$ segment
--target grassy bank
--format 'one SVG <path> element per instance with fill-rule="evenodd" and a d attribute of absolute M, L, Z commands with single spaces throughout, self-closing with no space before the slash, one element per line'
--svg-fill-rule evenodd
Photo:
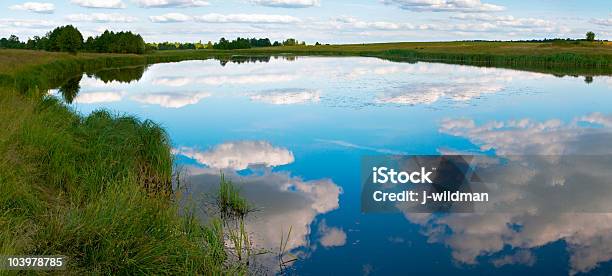
<path fill-rule="evenodd" d="M 257 48 L 229 51 L 234 54 L 251 55 L 306 55 L 329 56 L 359 56 L 376 57 L 393 61 L 410 62 L 423 61 L 489 67 L 496 67 L 530 71 L 560 75 L 612 75 L 612 42 L 545 43 L 519 42 L 404 42 L 396 43 L 296 46 Z M 189 59 L 196 59 L 200 56 L 209 55 L 212 51 L 192 50 L 194 51 L 158 51 L 150 56 L 171 56 Z"/>
<path fill-rule="evenodd" d="M 86 117 L 81 117 L 54 99 L 33 100 L 13 91 L 4 90 L 0 102 L 0 174 L 0 255 L 38 254 L 43 255 L 67 255 L 68 270 L 73 274 L 90 273 L 115 274 L 211 274 L 229 270 L 225 260 L 221 229 L 201 226 L 192 216 L 179 216 L 171 191 L 172 161 L 168 139 L 164 131 L 154 123 L 130 117 L 117 117 L 103 111 L 95 112 Z"/>

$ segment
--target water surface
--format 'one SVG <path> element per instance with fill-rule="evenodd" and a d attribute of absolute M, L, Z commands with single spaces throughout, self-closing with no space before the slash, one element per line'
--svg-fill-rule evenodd
<path fill-rule="evenodd" d="M 612 153 L 612 141 L 590 134 L 612 131 L 612 77 L 564 77 L 513 70 L 429 63 L 398 63 L 372 58 L 299 57 L 295 58 L 272 57 L 268 58 L 244 58 L 237 62 L 211 60 L 158 64 L 145 68 L 134 67 L 77 78 L 63 88 L 64 96 L 80 112 L 87 114 L 101 107 L 161 123 L 170 135 L 178 164 L 190 172 L 191 193 L 198 194 L 217 184 L 220 170 L 241 186 L 242 192 L 260 210 L 252 214 L 248 226 L 257 247 L 277 250 L 282 237 L 292 228 L 287 250 L 299 257 L 290 266 L 290 272 L 300 274 L 397 274 L 428 273 L 528 275 L 582 273 L 598 275 L 612 272 L 612 214 L 598 213 L 539 215 L 526 210 L 508 214 L 363 214 L 360 210 L 360 158 L 367 155 L 464 153 L 479 154 L 540 154 L 544 155 Z M 277 273 L 278 265 L 273 257 L 262 256 L 259 261 L 267 273 Z"/>

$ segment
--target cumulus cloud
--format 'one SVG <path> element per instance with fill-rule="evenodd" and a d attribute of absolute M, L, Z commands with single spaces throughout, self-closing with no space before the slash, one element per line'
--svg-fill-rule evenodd
<path fill-rule="evenodd" d="M 55 7 L 53 3 L 36 2 L 24 2 L 26 3 L 13 5 L 9 7 L 12 10 L 16 10 L 29 11 L 39 13 L 53 13 L 55 9 Z"/>
<path fill-rule="evenodd" d="M 140 7 L 149 8 L 181 8 L 198 7 L 207 6 L 210 4 L 208 1 L 196 0 L 134 0 Z"/>
<path fill-rule="evenodd" d="M 184 22 L 192 20 L 192 17 L 181 13 L 166 13 L 168 14 L 153 16 L 149 16 L 150 21 L 156 23 L 169 23 L 180 22 Z"/>
<path fill-rule="evenodd" d="M 107 23 L 111 22 L 114 23 L 130 23 L 139 20 L 135 17 L 116 13 L 98 13 L 84 14 L 80 13 L 78 14 L 71 14 L 66 16 L 67 20 L 75 22 L 86 22 Z"/>
<path fill-rule="evenodd" d="M 121 101 L 124 92 L 116 91 L 93 91 L 91 92 L 79 92 L 76 97 L 73 101 L 75 103 L 85 104 L 102 103 L 116 102 Z"/>
<path fill-rule="evenodd" d="M 292 16 L 286 15 L 262 14 L 223 14 L 212 13 L 208 14 L 194 17 L 196 21 L 200 22 L 213 23 L 251 23 L 268 24 L 279 23 L 283 24 L 296 23 L 301 21 L 300 19 Z"/>
<path fill-rule="evenodd" d="M 335 227 L 331 227 L 327 226 L 326 221 L 322 220 L 319 225 L 318 231 L 320 236 L 319 242 L 325 247 L 331 247 L 342 246 L 346 244 L 347 236 L 343 229 Z"/>
<path fill-rule="evenodd" d="M 505 10 L 505 7 L 493 4 L 483 3 L 479 0 L 382 0 L 383 3 L 390 5 L 394 5 L 406 10 L 422 12 L 424 11 L 437 12 L 493 12 Z"/>
<path fill-rule="evenodd" d="M 306 89 L 276 89 L 270 90 L 263 91 L 250 95 L 250 100 L 257 101 L 272 104 L 278 105 L 282 105 L 299 104 L 312 102 L 315 103 L 320 101 L 320 91 L 316 90 Z"/>
<path fill-rule="evenodd" d="M 126 8 L 126 6 L 123 2 L 122 0 L 71 0 L 71 3 L 82 7 L 89 8 L 100 8 L 115 9 L 119 9 Z"/>
<path fill-rule="evenodd" d="M 145 93 L 136 95 L 131 98 L 138 102 L 148 104 L 154 104 L 159 105 L 166 108 L 180 108 L 185 106 L 194 104 L 198 103 L 201 99 L 209 97 L 211 94 L 207 92 L 190 93 L 188 92 L 183 93 L 175 92 L 162 92 L 158 93 Z"/>
<path fill-rule="evenodd" d="M 259 5 L 271 7 L 292 8 L 304 8 L 318 6 L 320 5 L 320 0 L 251 0 L 252 3 Z"/>
<path fill-rule="evenodd" d="M 173 150 L 174 154 L 179 154 L 194 159 L 199 163 L 213 168 L 224 169 L 242 170 L 254 166 L 261 166 L 270 167 L 283 165 L 292 163 L 294 159 L 293 153 L 285 148 L 280 147 L 276 147 L 265 141 L 238 141 L 236 142 L 229 142 L 218 145 L 207 151 L 199 151 L 193 148 L 187 147 L 181 147 Z"/>

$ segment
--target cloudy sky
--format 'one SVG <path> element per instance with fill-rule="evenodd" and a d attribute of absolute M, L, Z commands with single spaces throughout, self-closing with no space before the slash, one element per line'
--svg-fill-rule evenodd
<path fill-rule="evenodd" d="M 526 39 L 550 37 L 583 37 L 585 32 L 591 30 L 595 32 L 599 38 L 612 39 L 612 5 L 609 0 L 532 0 L 528 1 L 476 0 L 246 0 L 78 0 L 49 1 L 2 0 L 0 4 L 0 37 L 15 34 L 22 38 L 45 34 L 48 30 L 58 25 L 71 24 L 77 26 L 87 37 L 105 30 L 130 30 L 141 33 L 147 42 L 217 40 L 221 37 L 267 37 L 276 40 L 292 37 L 312 43 L 319 41 L 325 43 L 383 42 L 390 41 L 435 41 L 481 39 Z"/>

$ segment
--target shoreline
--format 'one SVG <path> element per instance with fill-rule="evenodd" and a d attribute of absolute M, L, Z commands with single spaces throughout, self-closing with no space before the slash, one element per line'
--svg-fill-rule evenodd
<path fill-rule="evenodd" d="M 596 43 L 591 45 L 563 46 L 556 46 L 551 43 L 485 42 L 438 42 L 434 43 L 420 42 L 400 43 L 304 46 L 290 46 L 257 48 L 234 50 L 163 50 L 142 55 L 122 54 L 79 53 L 75 55 L 63 53 L 28 50 L 18 50 L 0 49 L 0 59 L 4 64 L 0 69 L 0 87 L 15 87 L 18 91 L 25 93 L 32 89 L 45 90 L 59 86 L 68 79 L 82 73 L 115 68 L 192 60 L 221 59 L 229 59 L 240 56 L 312 56 L 335 57 L 367 57 L 378 58 L 395 62 L 426 62 L 509 69 L 549 74 L 557 76 L 583 76 L 587 77 L 612 75 L 612 43 Z"/>

